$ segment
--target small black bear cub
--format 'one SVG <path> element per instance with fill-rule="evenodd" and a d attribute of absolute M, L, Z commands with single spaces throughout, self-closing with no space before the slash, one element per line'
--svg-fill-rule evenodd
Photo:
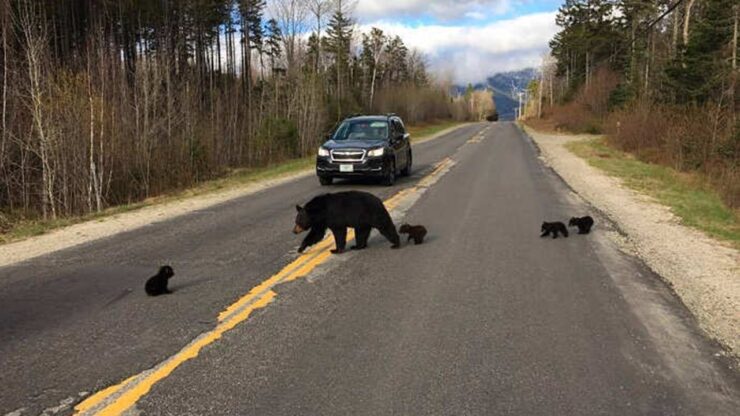
<path fill-rule="evenodd" d="M 588 234 L 593 226 L 594 222 L 593 217 L 589 216 L 579 218 L 575 217 L 571 218 L 569 222 L 569 226 L 574 227 L 572 226 L 577 226 L 579 230 L 578 234 Z"/>
<path fill-rule="evenodd" d="M 174 270 L 169 266 L 162 266 L 159 271 L 156 275 L 148 279 L 146 283 L 145 288 L 146 293 L 150 296 L 158 296 L 164 294 L 168 294 L 172 293 L 167 287 L 169 279 L 174 276 Z"/>
<path fill-rule="evenodd" d="M 558 233 L 562 233 L 564 237 L 568 238 L 568 231 L 564 223 L 560 222 L 543 222 L 541 229 L 542 232 L 541 237 L 544 237 L 552 234 L 554 239 L 558 237 Z"/>
<path fill-rule="evenodd" d="M 366 248 L 371 229 L 375 228 L 392 244 L 391 248 L 396 249 L 400 247 L 400 238 L 396 231 L 395 225 L 383 203 L 379 198 L 369 193 L 357 191 L 344 191 L 346 192 L 331 193 L 317 196 L 307 203 L 304 207 L 296 206 L 297 213 L 293 233 L 298 234 L 305 231 L 310 231 L 297 250 L 301 254 L 306 248 L 319 242 L 323 239 L 327 229 L 332 231 L 337 247 L 330 251 L 335 254 L 343 253 L 345 249 L 347 228 L 354 228 L 356 244 L 352 249 L 360 250 Z"/>
<path fill-rule="evenodd" d="M 408 224 L 404 224 L 400 226 L 399 231 L 400 234 L 409 234 L 407 241 L 414 240 L 414 244 L 418 245 L 423 243 L 423 240 L 427 233 L 426 229 L 423 225 L 412 226 Z"/>

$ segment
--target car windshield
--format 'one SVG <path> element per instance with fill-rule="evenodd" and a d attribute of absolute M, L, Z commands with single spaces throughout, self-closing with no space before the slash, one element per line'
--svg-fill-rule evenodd
<path fill-rule="evenodd" d="M 374 141 L 387 139 L 388 133 L 388 122 L 384 120 L 349 120 L 342 123 L 333 136 L 333 140 L 338 141 L 354 140 L 359 141 Z"/>

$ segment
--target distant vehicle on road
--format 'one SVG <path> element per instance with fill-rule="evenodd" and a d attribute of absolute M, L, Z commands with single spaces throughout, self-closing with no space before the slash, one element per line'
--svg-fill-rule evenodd
<path fill-rule="evenodd" d="M 316 170 L 321 185 L 327 186 L 332 184 L 335 178 L 373 177 L 381 179 L 385 185 L 392 186 L 398 175 L 407 176 L 411 174 L 413 159 L 410 138 L 400 117 L 393 114 L 387 115 L 371 115 L 355 116 L 345 119 L 334 132 L 327 136 L 327 140 L 318 150 Z"/>

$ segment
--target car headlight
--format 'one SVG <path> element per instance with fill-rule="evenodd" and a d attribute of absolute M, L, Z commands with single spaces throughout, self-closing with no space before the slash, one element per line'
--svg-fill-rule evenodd
<path fill-rule="evenodd" d="M 384 153 L 384 148 L 377 148 L 379 149 L 374 149 L 369 151 L 368 154 L 368 156 L 373 157 L 378 157 L 383 155 Z"/>
<path fill-rule="evenodd" d="M 318 150 L 318 156 L 323 157 L 328 157 L 330 154 L 329 150 L 326 149 L 322 147 L 321 146 Z"/>

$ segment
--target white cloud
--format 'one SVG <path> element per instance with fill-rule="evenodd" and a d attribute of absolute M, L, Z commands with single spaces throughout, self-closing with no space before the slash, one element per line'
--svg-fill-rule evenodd
<path fill-rule="evenodd" d="M 495 14 L 501 14 L 510 10 L 515 0 L 387 0 L 358 0 L 355 11 L 361 19 L 366 20 L 383 18 L 388 19 L 395 19 L 401 17 L 416 17 L 427 15 L 443 20 L 451 20 L 460 18 L 471 12 L 482 16 L 485 11 Z"/>
<path fill-rule="evenodd" d="M 555 12 L 526 15 L 507 20 L 502 20 L 480 26 L 450 26 L 434 25 L 413 27 L 396 22 L 381 21 L 361 26 L 361 31 L 368 31 L 372 27 L 378 27 L 388 34 L 400 36 L 408 47 L 420 49 L 427 56 L 434 71 L 453 75 L 455 82 L 462 83 L 484 81 L 486 77 L 499 72 L 520 69 L 538 65 L 542 57 L 548 50 L 548 42 L 558 30 L 555 21 Z"/>

